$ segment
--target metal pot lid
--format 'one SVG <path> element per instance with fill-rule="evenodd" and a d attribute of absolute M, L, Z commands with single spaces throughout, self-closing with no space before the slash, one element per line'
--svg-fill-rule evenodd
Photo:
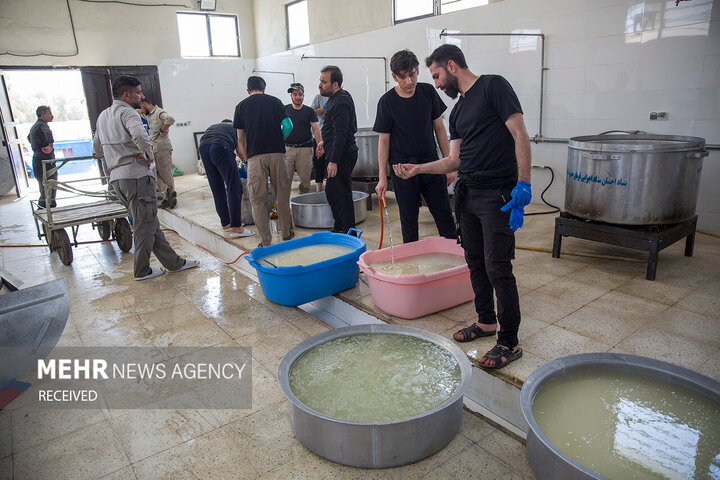
<path fill-rule="evenodd" d="M 705 146 L 705 139 L 698 137 L 649 134 L 642 132 L 641 133 L 619 134 L 607 134 L 573 137 L 569 140 L 569 148 L 600 152 L 666 152 L 702 150 Z"/>

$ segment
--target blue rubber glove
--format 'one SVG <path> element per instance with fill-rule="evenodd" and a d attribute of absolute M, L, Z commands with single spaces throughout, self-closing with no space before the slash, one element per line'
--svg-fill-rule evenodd
<path fill-rule="evenodd" d="M 523 226 L 524 218 L 524 207 L 520 206 L 521 207 L 516 207 L 512 208 L 510 212 L 510 216 L 509 225 L 512 231 L 516 231 Z"/>
<path fill-rule="evenodd" d="M 532 196 L 531 188 L 531 184 L 523 181 L 518 181 L 515 187 L 511 193 L 511 201 L 506 204 L 501 210 L 506 211 L 511 208 L 522 207 L 530 203 Z"/>

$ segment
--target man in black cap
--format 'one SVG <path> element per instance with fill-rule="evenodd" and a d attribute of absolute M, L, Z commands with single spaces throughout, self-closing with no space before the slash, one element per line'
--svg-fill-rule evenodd
<path fill-rule="evenodd" d="M 300 179 L 299 194 L 309 193 L 310 189 L 310 183 L 313 166 L 313 132 L 316 141 L 320 148 L 319 154 L 322 155 L 322 140 L 317 115 L 313 109 L 303 104 L 304 98 L 304 86 L 299 83 L 292 83 L 288 89 L 292 103 L 285 106 L 285 110 L 293 125 L 293 130 L 285 140 L 286 158 L 290 183 L 295 171 Z"/>

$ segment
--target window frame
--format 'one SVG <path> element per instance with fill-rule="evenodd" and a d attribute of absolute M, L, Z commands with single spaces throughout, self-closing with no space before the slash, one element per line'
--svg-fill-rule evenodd
<path fill-rule="evenodd" d="M 242 58 L 239 31 L 238 16 L 234 14 L 229 14 L 202 12 L 176 12 L 176 17 L 182 15 L 196 15 L 205 17 L 205 21 L 209 56 L 182 56 L 182 46 L 181 48 L 181 58 Z M 237 55 L 218 55 L 213 53 L 213 40 L 210 22 L 210 17 L 225 17 L 232 18 L 235 29 L 235 38 L 237 49 Z M 179 36 L 180 41 L 180 32 L 178 32 Z"/>
<path fill-rule="evenodd" d="M 397 8 L 397 4 L 398 0 L 393 0 L 393 25 L 398 24 L 441 15 L 444 14 L 441 10 L 442 10 L 442 0 L 433 0 L 433 12 L 431 13 L 420 15 L 413 17 L 406 18 L 398 20 L 396 17 Z M 452 12 L 445 12 L 448 13 L 454 13 L 454 12 L 477 7 L 468 7 L 456 10 Z M 489 5 L 493 0 L 488 0 Z"/>
<path fill-rule="evenodd" d="M 310 40 L 308 34 L 308 42 L 306 43 L 295 45 L 291 45 L 290 40 L 290 21 L 289 8 L 294 5 L 305 2 L 306 6 L 306 11 L 308 14 L 308 33 L 309 31 L 309 13 L 307 9 L 308 0 L 294 0 L 289 2 L 284 5 L 285 13 L 285 19 L 286 41 L 287 49 L 289 50 L 305 46 L 310 45 Z"/>

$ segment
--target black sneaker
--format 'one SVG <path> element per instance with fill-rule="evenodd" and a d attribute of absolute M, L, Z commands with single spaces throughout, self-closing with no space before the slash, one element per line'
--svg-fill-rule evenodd
<path fill-rule="evenodd" d="M 295 233 L 292 229 L 290 233 L 287 237 L 285 237 L 284 236 L 283 241 L 287 241 L 293 239 L 295 235 Z"/>
<path fill-rule="evenodd" d="M 166 209 L 171 208 L 171 202 L 166 199 L 164 199 L 158 204 L 158 208 L 162 209 Z"/>
<path fill-rule="evenodd" d="M 173 190 L 169 188 L 166 191 L 165 199 L 166 198 L 170 200 L 174 199 L 177 197 L 177 193 Z"/>

